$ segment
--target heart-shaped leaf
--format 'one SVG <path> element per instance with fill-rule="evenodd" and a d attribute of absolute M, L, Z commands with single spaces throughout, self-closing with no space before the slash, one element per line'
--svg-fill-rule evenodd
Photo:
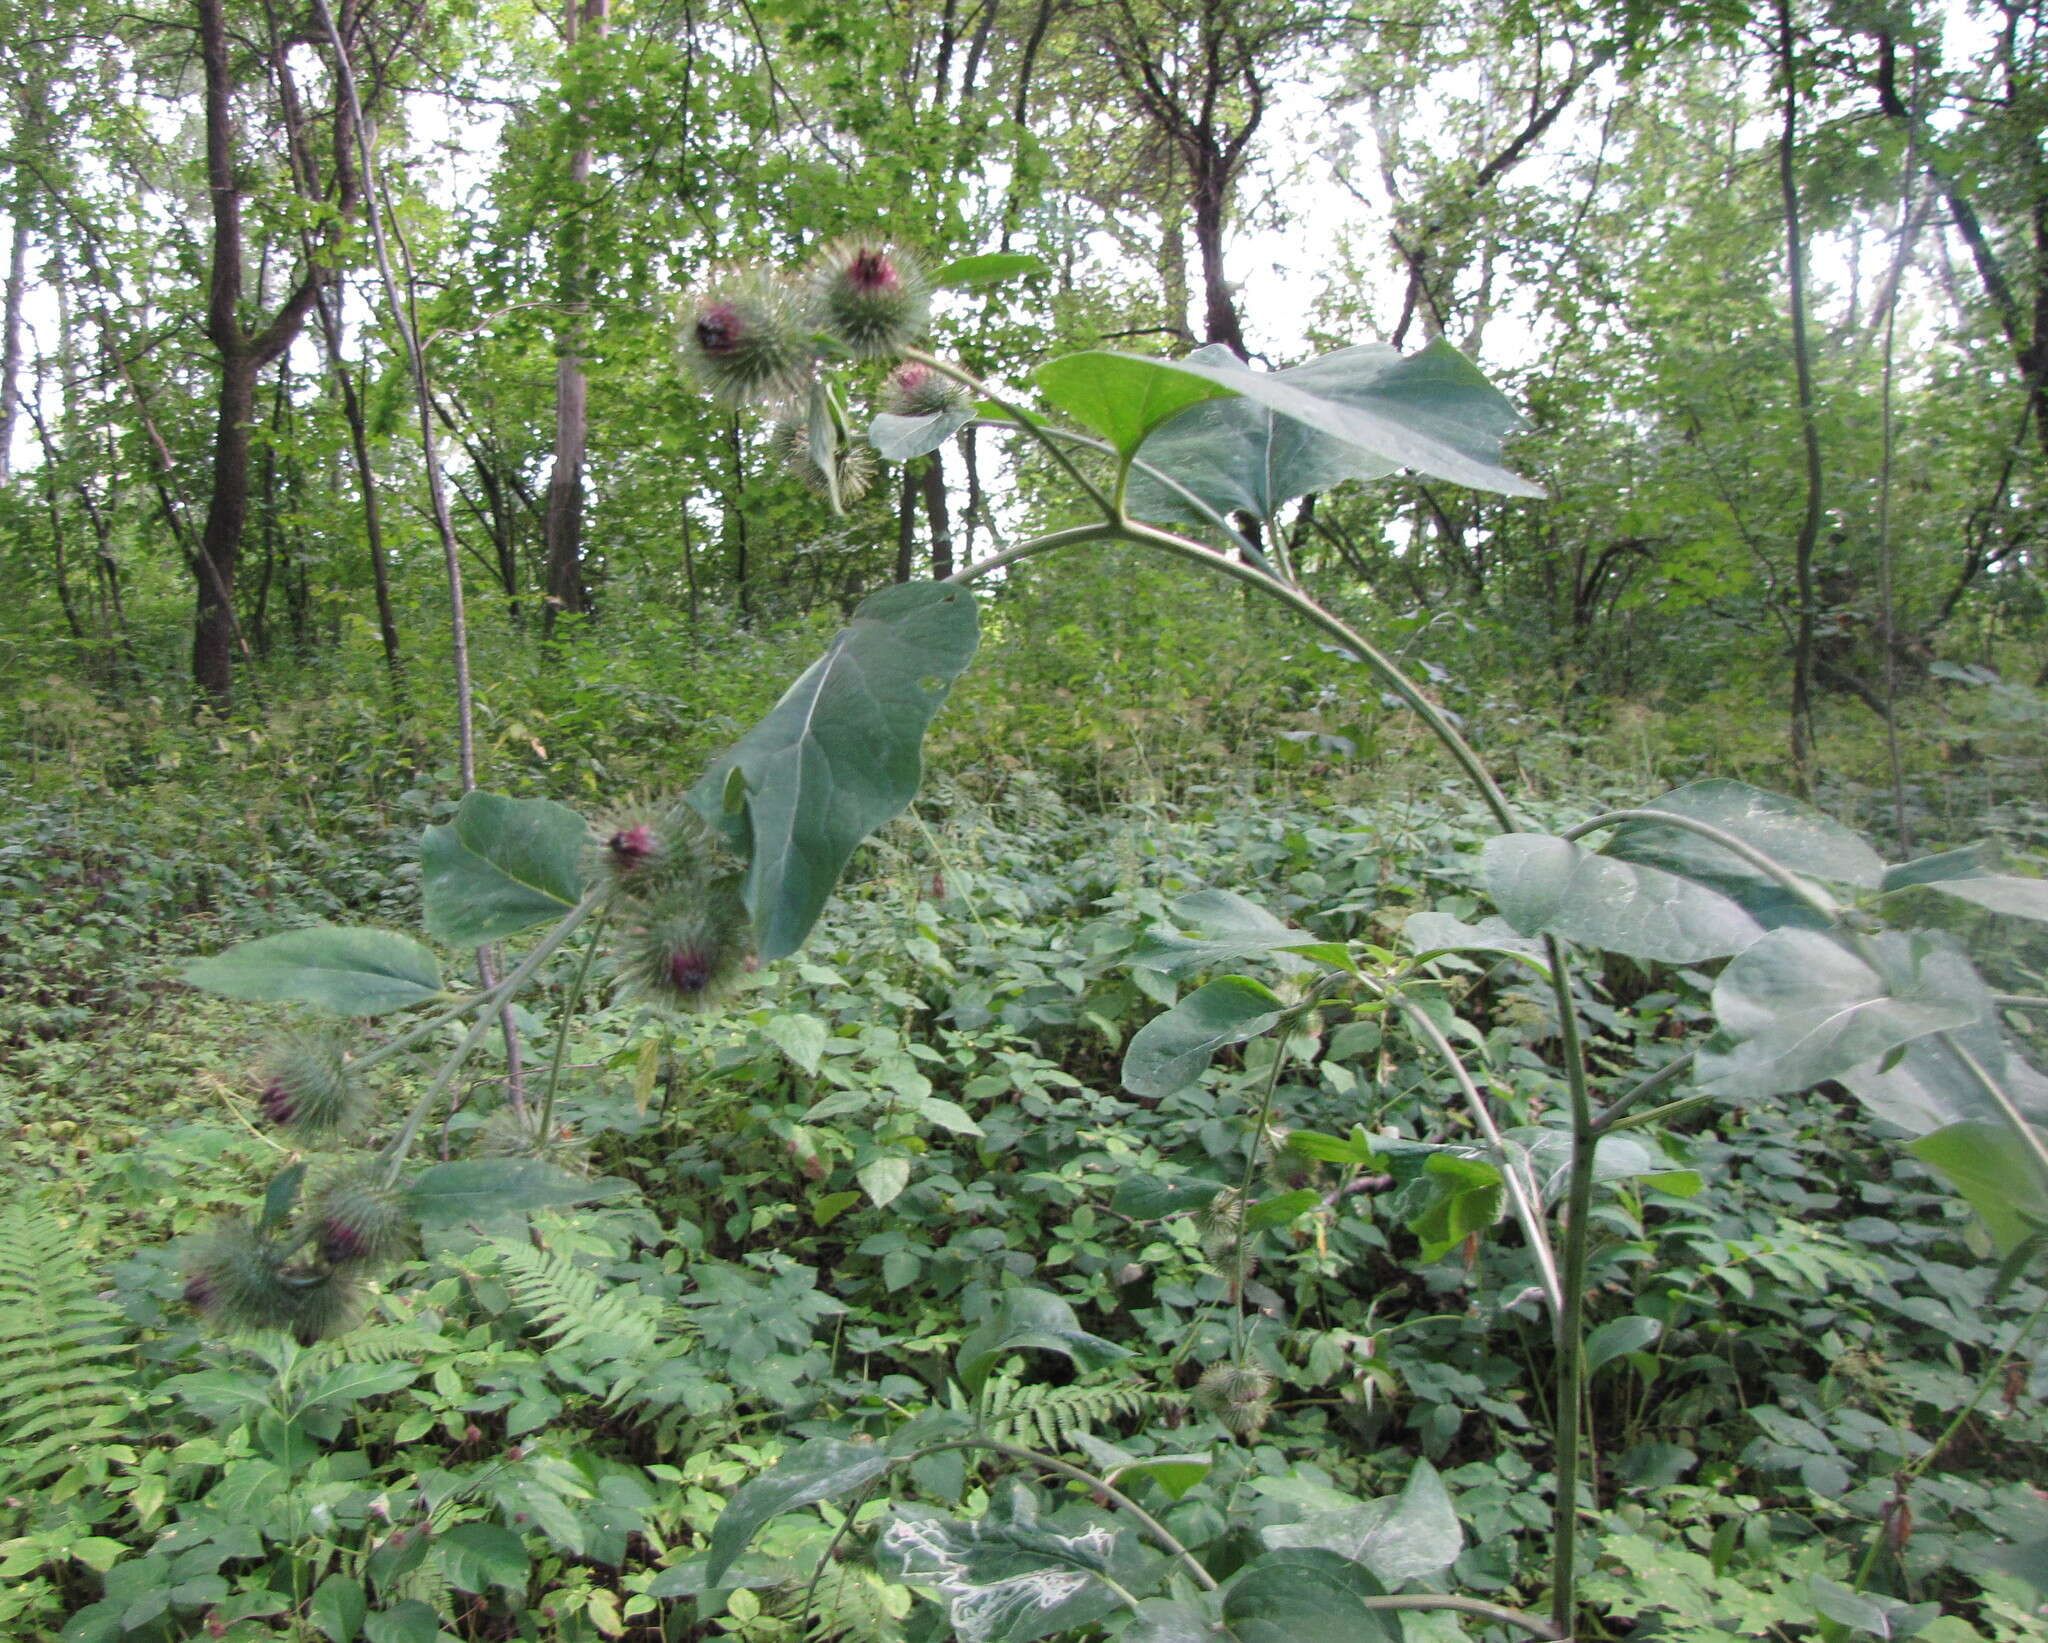
<path fill-rule="evenodd" d="M 189 965 L 180 976 L 186 983 L 232 998 L 257 1002 L 302 1002 L 337 1014 L 370 1017 L 407 1007 L 443 995 L 438 963 L 431 952 L 414 939 L 393 931 L 319 925 L 262 938 Z"/>
<path fill-rule="evenodd" d="M 1271 989 L 1246 976 L 1230 976 L 1209 983 L 1139 1029 L 1128 1046 L 1122 1064 L 1122 1083 L 1133 1094 L 1158 1099 L 1178 1092 L 1199 1078 L 1218 1050 L 1263 1034 L 1284 1016 L 1287 1005 Z"/>
<path fill-rule="evenodd" d="M 422 842 L 424 921 L 428 934 L 457 946 L 477 946 L 559 918 L 577 903 L 583 892 L 583 851 L 589 831 L 582 817 L 568 807 L 545 799 L 516 799 L 474 790 L 464 796 L 449 823 L 425 829 Z"/>
<path fill-rule="evenodd" d="M 1493 836 L 1481 850 L 1485 886 L 1509 924 L 1523 935 L 1547 934 L 1634 957 L 1676 963 L 1698 962 L 1740 951 L 1762 934 L 1762 926 L 1732 899 L 1673 873 L 1595 854 L 1572 842 L 1549 835 L 1516 833 Z"/>
<path fill-rule="evenodd" d="M 885 589 L 865 600 L 850 623 L 759 724 L 710 767 L 691 790 L 690 800 L 748 861 L 744 892 L 762 959 L 782 958 L 802 944 L 857 845 L 911 802 L 921 777 L 921 739 L 950 687 L 974 654 L 979 634 L 974 600 L 958 586 L 908 582 Z M 743 780 L 743 809 L 736 815 L 726 807 L 728 781 L 736 770 Z"/>
<path fill-rule="evenodd" d="M 1950 949 L 1923 935 L 1891 933 L 1865 939 L 1860 953 L 1824 933 L 1787 926 L 1771 931 L 1733 958 L 1718 979 L 1712 997 L 1719 1030 L 1699 1054 L 1694 1075 L 1701 1089 L 1736 1100 L 1797 1091 L 1843 1074 L 1927 1034 L 1970 1025 L 1979 1011 L 1956 966 L 1968 964 Z"/>

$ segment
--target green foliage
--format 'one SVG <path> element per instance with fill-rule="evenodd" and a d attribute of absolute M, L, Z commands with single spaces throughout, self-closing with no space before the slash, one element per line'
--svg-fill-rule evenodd
<path fill-rule="evenodd" d="M 25 1194 L 0 1207 L 0 1374 L 9 1390 L 0 1422 L 0 1491 L 45 1490 L 60 1500 L 103 1483 L 117 1458 L 133 1456 L 122 1440 L 132 1418 L 131 1379 L 117 1311 L 99 1297 L 94 1273 L 80 1254 L 75 1227 Z"/>

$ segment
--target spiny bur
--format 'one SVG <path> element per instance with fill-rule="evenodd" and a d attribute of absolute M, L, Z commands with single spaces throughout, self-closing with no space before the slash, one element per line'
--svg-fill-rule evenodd
<path fill-rule="evenodd" d="M 826 248 L 811 276 L 812 315 L 816 326 L 861 358 L 884 358 L 897 353 L 914 341 L 929 321 L 930 285 L 917 261 L 895 244 L 871 236 L 855 236 Z"/>
<path fill-rule="evenodd" d="M 265 1118 L 300 1139 L 312 1141 L 348 1138 L 368 1125 L 374 1109 L 374 1096 L 349 1065 L 343 1038 L 327 1031 L 292 1034 L 273 1045 L 265 1060 L 259 1100 Z"/>
<path fill-rule="evenodd" d="M 970 400 L 969 392 L 963 384 L 928 365 L 912 361 L 898 366 L 889 376 L 882 397 L 883 410 L 891 414 L 907 417 L 934 415 L 966 408 Z"/>
<path fill-rule="evenodd" d="M 1212 1365 L 1199 1379 L 1193 1396 L 1196 1405 L 1216 1417 L 1226 1430 L 1240 1436 L 1255 1435 L 1271 1416 L 1271 1377 L 1253 1366 L 1229 1362 Z"/>
<path fill-rule="evenodd" d="M 322 1259 L 335 1268 L 357 1269 L 382 1263 L 400 1253 L 408 1241 L 414 1224 L 400 1193 L 364 1172 L 341 1175 L 320 1188 L 306 1208 L 316 1228 L 316 1244 Z"/>
<path fill-rule="evenodd" d="M 815 459 L 807 425 L 792 421 L 777 424 L 772 437 L 775 448 L 781 453 L 785 468 L 816 495 L 831 495 L 824 471 Z M 876 468 L 871 451 L 862 443 L 836 443 L 833 452 L 839 502 L 850 503 L 865 495 L 871 486 Z"/>
<path fill-rule="evenodd" d="M 716 400 L 729 405 L 776 404 L 799 395 L 809 383 L 814 369 L 814 352 L 798 297 L 781 279 L 759 270 L 732 275 L 705 291 L 689 305 L 683 325 L 682 343 L 685 360 Z"/>

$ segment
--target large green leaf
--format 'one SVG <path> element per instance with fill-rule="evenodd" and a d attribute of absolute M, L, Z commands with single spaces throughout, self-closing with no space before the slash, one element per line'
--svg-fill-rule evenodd
<path fill-rule="evenodd" d="M 1220 515 L 1241 511 L 1269 519 L 1286 500 L 1353 479 L 1374 480 L 1396 470 L 1398 462 L 1336 439 L 1292 417 L 1280 416 L 1261 402 L 1241 396 L 1199 403 L 1172 418 L 1144 440 L 1126 492 L 1129 509 L 1140 518 L 1204 521 L 1202 510 L 1145 470 L 1154 470 L 1186 488 Z M 1404 363 L 1399 353 L 1383 344 L 1349 348 L 1274 374 L 1278 379 L 1343 400 L 1349 388 L 1368 388 Z M 1186 356 L 1197 363 L 1248 371 L 1225 344 L 1210 344 Z"/>
<path fill-rule="evenodd" d="M 1976 1122 L 1956 1123 L 1908 1142 L 1906 1149 L 1939 1172 L 1974 1209 L 2002 1252 L 2009 1253 L 2029 1236 L 2048 1226 L 2048 1188 L 2034 1159 L 2011 1124 Z M 2039 1132 L 2048 1138 L 2048 1126 Z"/>
<path fill-rule="evenodd" d="M 1227 1637 L 1239 1643 L 1399 1643 L 1399 1618 L 1366 1606 L 1364 1599 L 1384 1595 L 1384 1588 L 1365 1567 L 1323 1547 L 1272 1550 L 1240 1571 L 1224 1590 L 1222 1617 Z"/>
<path fill-rule="evenodd" d="M 1261 1535 L 1269 1548 L 1322 1548 L 1363 1566 L 1387 1586 L 1431 1578 L 1450 1566 L 1462 1548 L 1463 1534 L 1439 1473 L 1427 1460 L 1418 1460 L 1401 1493 L 1355 1506 L 1309 1512 L 1297 1522 L 1271 1526 Z"/>
<path fill-rule="evenodd" d="M 1676 963 L 1698 962 L 1740 951 L 1762 934 L 1762 926 L 1735 902 L 1720 893 L 1663 870 L 1594 854 L 1570 841 L 1544 834 L 1510 833 L 1488 838 L 1481 854 L 1483 883 L 1508 923 L 1523 935 L 1549 934 L 1633 957 Z"/>
<path fill-rule="evenodd" d="M 546 799 L 516 799 L 474 790 L 464 796 L 449 823 L 426 828 L 422 843 L 424 921 L 428 934 L 457 946 L 478 946 L 561 917 L 580 900 L 583 888 L 583 852 L 588 830 L 582 818 L 570 808 Z"/>
<path fill-rule="evenodd" d="M 1057 1295 L 1034 1289 L 1004 1290 L 993 1315 L 962 1341 L 956 1358 L 956 1376 L 969 1393 L 978 1393 L 997 1364 L 1009 1353 L 1025 1350 L 1047 1350 L 1065 1357 L 1084 1370 L 1103 1366 L 1130 1355 L 1126 1349 L 1083 1330 L 1071 1305 Z"/>
<path fill-rule="evenodd" d="M 1231 976 L 1210 982 L 1140 1028 L 1127 1047 L 1121 1070 L 1125 1089 L 1147 1098 L 1162 1098 L 1175 1093 L 1198 1079 L 1218 1050 L 1263 1034 L 1280 1020 L 1288 1007 L 1271 989 L 1246 976 Z"/>
<path fill-rule="evenodd" d="M 1635 808 L 1663 811 L 1706 823 L 1748 844 L 1794 875 L 1857 889 L 1876 889 L 1885 874 L 1882 860 L 1856 833 L 1798 801 L 1732 780 L 1718 778 L 1691 783 Z M 1710 839 L 1686 829 L 1648 822 L 1629 822 L 1613 829 L 1603 854 L 1674 872 L 1730 895 L 1768 928 L 1787 924 L 1823 929 L 1827 921 L 1801 898 Z"/>
<path fill-rule="evenodd" d="M 1150 931 L 1130 952 L 1129 963 L 1177 977 L 1232 964 L 1246 957 L 1273 954 L 1277 965 L 1284 970 L 1309 969 L 1307 962 L 1282 950 L 1314 942 L 1310 933 L 1289 926 L 1253 901 L 1227 890 L 1209 889 L 1183 895 L 1171 907 L 1175 928 Z"/>
<path fill-rule="evenodd" d="M 1157 360 L 1108 351 L 1094 350 L 1063 356 L 1039 366 L 1034 377 L 1049 402 L 1107 440 L 1123 456 L 1135 452 L 1150 432 L 1192 405 L 1236 391 L 1229 384 L 1212 381 Z"/>
<path fill-rule="evenodd" d="M 433 1164 L 420 1172 L 405 1188 L 407 1207 L 422 1223 L 454 1224 L 621 1196 L 631 1190 L 629 1183 L 611 1176 L 593 1179 L 575 1175 L 543 1160 L 512 1158 L 474 1158 Z"/>
<path fill-rule="evenodd" d="M 1353 360 L 1348 350 L 1287 372 L 1255 371 L 1238 362 L 1214 363 L 1196 355 L 1179 361 L 1139 361 L 1156 369 L 1183 372 L 1232 390 L 1268 410 L 1301 423 L 1341 445 L 1404 468 L 1486 490 L 1536 497 L 1544 492 L 1499 464 L 1501 440 L 1523 424 L 1513 408 L 1452 345 L 1440 338 L 1423 351 L 1390 367 L 1375 380 L 1363 381 L 1365 361 Z"/>
<path fill-rule="evenodd" d="M 422 944 L 398 932 L 319 925 L 262 938 L 188 965 L 180 978 L 189 984 L 236 999 L 259 1002 L 301 1002 L 343 1015 L 376 1016 L 442 996 L 439 962 Z"/>
<path fill-rule="evenodd" d="M 498 1523 L 474 1521 L 457 1525 L 435 1541 L 443 1570 L 450 1584 L 458 1590 L 474 1594 L 487 1594 L 494 1587 L 502 1587 L 515 1603 L 524 1596 L 530 1562 L 520 1537 Z"/>
<path fill-rule="evenodd" d="M 908 461 L 937 449 L 977 415 L 973 407 L 962 407 L 914 415 L 878 413 L 870 425 L 869 440 L 876 452 L 886 460 L 899 463 Z"/>
<path fill-rule="evenodd" d="M 943 266 L 931 275 L 931 283 L 939 289 L 961 289 L 978 288 L 1049 271 L 1043 260 L 1033 254 L 1010 252 L 992 252 L 965 256 Z"/>
<path fill-rule="evenodd" d="M 1929 972 L 1938 975 L 1943 994 L 1971 1011 L 1971 1020 L 1948 1030 L 1955 1047 L 1938 1037 L 1922 1038 L 1838 1074 L 1839 1079 L 1872 1113 L 1916 1135 L 1971 1120 L 2007 1126 L 2006 1114 L 1955 1048 L 1959 1047 L 2002 1086 L 2023 1113 L 2048 1126 L 2048 1082 L 2012 1049 L 1999 1022 L 1994 996 L 1965 955 L 1938 935 L 1921 937 L 1936 948 L 1924 962 Z"/>
<path fill-rule="evenodd" d="M 817 1501 L 836 1498 L 863 1489 L 884 1475 L 895 1462 L 881 1447 L 816 1437 L 786 1453 L 771 1471 L 746 1483 L 731 1496 L 711 1532 L 704 1569 L 705 1588 L 716 1589 L 760 1528 L 775 1517 Z"/>
<path fill-rule="evenodd" d="M 2048 922 L 2048 879 L 2033 879 L 1996 873 L 1985 867 L 1975 846 L 1921 858 L 1892 868 L 1883 875 L 1882 888 L 1887 893 L 1923 886 L 1998 914 Z"/>
<path fill-rule="evenodd" d="M 947 1605 L 954 1636 L 962 1643 L 1023 1643 L 1090 1625 L 1123 1605 L 1119 1591 L 1150 1585 L 1160 1560 L 1147 1552 L 1132 1532 L 1098 1520 L 1075 1521 L 1072 1513 L 1042 1522 L 1027 1490 L 1014 1485 L 983 1518 L 962 1521 L 920 1506 L 897 1505 L 875 1544 L 875 1565 L 893 1579 L 935 1591 Z"/>
<path fill-rule="evenodd" d="M 785 957 L 802 943 L 860 841 L 908 806 L 920 781 L 922 736 L 978 643 L 978 622 L 973 598 L 957 586 L 910 582 L 887 588 L 867 599 L 821 657 L 795 682 L 766 717 L 709 768 L 690 793 L 690 800 L 748 861 L 744 892 L 763 959 Z M 727 808 L 728 781 L 736 770 L 745 784 L 742 813 Z"/>
<path fill-rule="evenodd" d="M 1951 949 L 1923 935 L 1890 933 L 1864 939 L 1861 954 L 1828 934 L 1784 926 L 1768 933 L 1731 960 L 1718 979 L 1712 997 L 1719 1030 L 1700 1051 L 1694 1076 L 1701 1089 L 1738 1100 L 1802 1090 L 1936 1031 L 1968 1026 L 1979 1012 L 1956 966 L 1968 967 Z"/>

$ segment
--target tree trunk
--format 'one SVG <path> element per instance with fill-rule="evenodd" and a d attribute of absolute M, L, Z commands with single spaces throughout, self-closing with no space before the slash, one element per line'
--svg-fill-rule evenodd
<path fill-rule="evenodd" d="M 1204 299 L 1204 342 L 1226 344 L 1241 360 L 1249 357 L 1236 304 L 1224 274 L 1223 249 L 1231 176 L 1219 158 L 1216 164 L 1197 164 L 1192 170 L 1194 232 L 1201 265 Z"/>
<path fill-rule="evenodd" d="M 351 452 L 362 502 L 365 538 L 370 560 L 381 643 L 394 688 L 401 684 L 403 668 L 400 641 L 389 585 L 388 567 L 381 526 L 381 507 L 369 450 L 366 421 L 352 374 L 343 355 L 342 315 L 332 286 L 324 286 L 317 299 L 319 319 L 329 367 L 339 389 L 344 416 L 350 431 Z"/>
<path fill-rule="evenodd" d="M 14 217 L 4 302 L 4 338 L 0 338 L 0 486 L 7 484 L 11 475 L 11 457 L 17 418 L 16 388 L 21 364 L 22 305 L 24 300 L 29 241 L 28 224 L 19 197 L 12 205 Z"/>
<path fill-rule="evenodd" d="M 947 490 L 941 452 L 935 450 L 924 460 L 923 493 L 931 542 L 932 579 L 943 580 L 954 574 L 953 547 L 948 511 Z"/>
<path fill-rule="evenodd" d="M 232 67 L 223 0 L 195 0 L 204 80 L 204 141 L 212 228 L 206 332 L 220 360 L 210 498 L 194 566 L 196 586 L 192 663 L 195 686 L 217 710 L 232 704 L 234 652 L 248 652 L 235 613 L 235 574 L 249 503 L 251 428 L 259 374 L 289 347 L 301 328 L 326 272 L 313 263 L 267 325 L 252 335 L 241 320 L 244 256 L 240 185 L 236 178 Z M 338 216 L 346 218 L 356 201 L 355 170 L 345 159 L 354 128 L 339 107 L 334 115 L 337 192 L 333 203 Z"/>
<path fill-rule="evenodd" d="M 1794 163 L 1798 99 L 1791 0 L 1777 0 L 1778 66 L 1784 97 L 1778 168 L 1784 219 L 1791 334 L 1804 461 L 1805 506 L 1794 547 L 1797 610 L 1794 637 L 1789 749 L 1796 782 L 1803 796 L 1811 796 L 1813 775 L 1813 726 L 1812 705 L 1816 614 L 1812 563 L 1823 516 L 1823 474 L 1806 319 L 1804 243 Z"/>
<path fill-rule="evenodd" d="M 568 216 L 560 240 L 560 295 L 567 314 L 558 338 L 555 445 L 545 513 L 546 600 L 543 632 L 551 633 L 558 615 L 586 613 L 591 606 L 583 568 L 584 476 L 588 437 L 588 383 L 583 367 L 582 313 L 587 304 L 588 269 L 584 217 L 589 207 L 589 180 L 594 152 L 587 133 L 587 111 L 579 106 L 571 113 L 581 129 L 570 159 Z M 609 0 L 569 0 L 565 12 L 565 49 L 573 55 L 580 37 L 602 38 L 606 28 Z"/>

